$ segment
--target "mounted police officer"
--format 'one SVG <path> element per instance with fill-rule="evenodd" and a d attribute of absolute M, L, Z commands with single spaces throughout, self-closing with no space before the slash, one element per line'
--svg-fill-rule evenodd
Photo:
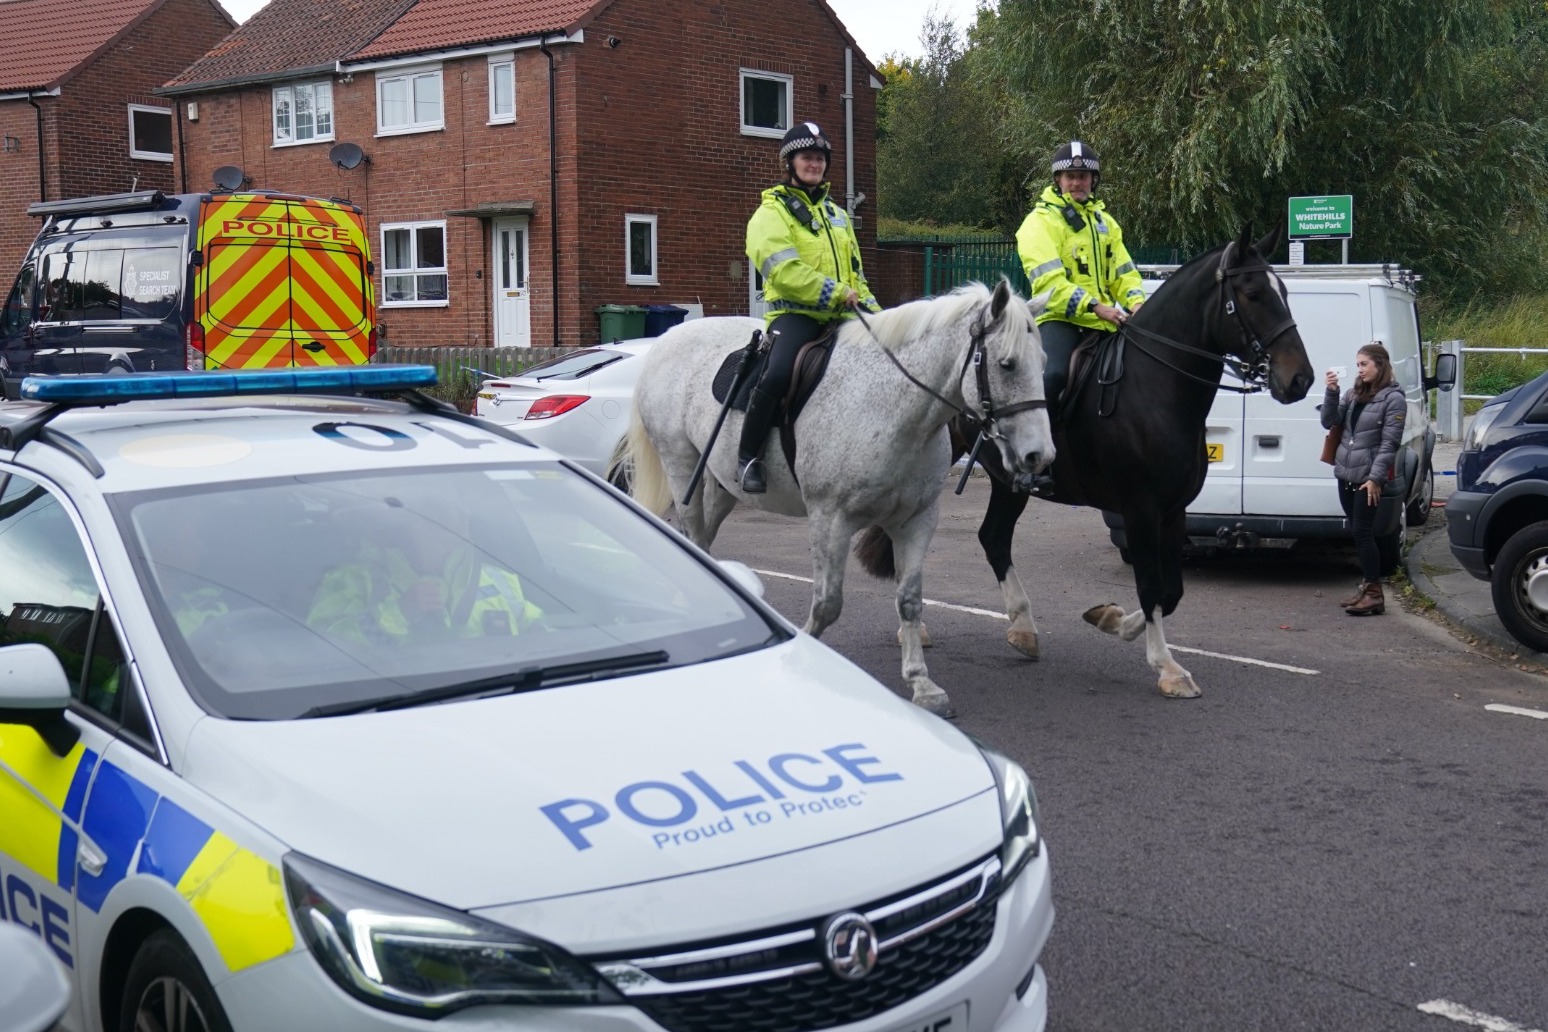
<path fill-rule="evenodd" d="M 1043 191 L 1016 234 L 1017 249 L 1034 295 L 1049 291 L 1048 305 L 1037 320 L 1045 356 L 1045 380 L 1049 400 L 1056 407 L 1066 385 L 1072 355 L 1081 338 L 1090 331 L 1115 332 L 1145 302 L 1140 276 L 1123 242 L 1121 227 L 1096 196 L 1101 168 L 1097 153 L 1080 141 L 1069 141 L 1055 151 L 1051 164 L 1053 180 Z M 1053 494 L 1051 477 L 1039 477 L 1033 493 Z"/>
<path fill-rule="evenodd" d="M 763 277 L 767 314 L 768 362 L 761 379 L 752 392 L 741 433 L 738 450 L 738 484 L 749 494 L 766 491 L 766 475 L 761 458 L 767 433 L 790 386 L 795 359 L 801 347 L 818 336 L 830 322 L 851 317 L 854 310 L 881 311 L 863 276 L 859 246 L 846 210 L 831 199 L 826 177 L 833 148 L 814 122 L 795 124 L 783 137 L 778 155 L 786 168 L 786 180 L 762 192 L 761 203 L 748 222 L 745 251 Z"/>

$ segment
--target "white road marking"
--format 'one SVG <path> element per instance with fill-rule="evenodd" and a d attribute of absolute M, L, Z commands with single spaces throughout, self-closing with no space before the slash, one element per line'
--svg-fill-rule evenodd
<path fill-rule="evenodd" d="M 1490 704 L 1483 707 L 1488 711 L 1529 717 L 1537 719 L 1548 720 L 1548 712 L 1532 709 L 1501 704 Z"/>
<path fill-rule="evenodd" d="M 1417 1009 L 1424 1013 L 1444 1017 L 1462 1024 L 1474 1026 L 1490 1032 L 1540 1032 L 1502 1018 L 1477 1012 L 1460 1004 L 1445 1000 L 1434 1000 L 1418 1005 Z"/>
<path fill-rule="evenodd" d="M 1250 658 L 1169 644 L 1171 651 L 1183 652 L 1310 676 L 1320 675 L 1320 671 Z M 955 611 L 998 619 L 1003 621 L 1008 618 L 1002 612 L 926 599 L 922 599 L 923 604 Z M 771 570 L 757 569 L 753 571 L 759 575 L 811 584 L 811 578 Z"/>

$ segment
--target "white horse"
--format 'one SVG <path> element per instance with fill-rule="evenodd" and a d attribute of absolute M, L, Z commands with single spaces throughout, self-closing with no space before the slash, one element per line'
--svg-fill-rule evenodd
<path fill-rule="evenodd" d="M 825 375 L 796 420 L 795 477 L 773 432 L 765 446 L 768 493 L 748 495 L 737 486 L 736 472 L 741 413 L 732 411 L 711 454 L 701 488 L 682 501 L 720 409 L 711 392 L 713 377 L 727 356 L 746 344 L 758 321 L 735 317 L 694 320 L 671 329 L 650 348 L 635 393 L 629 444 L 633 465 L 633 495 L 658 515 L 675 503 L 683 534 L 708 550 L 724 520 L 739 501 L 770 512 L 809 517 L 815 588 L 805 631 L 817 637 L 840 616 L 847 549 L 855 532 L 871 526 L 883 527 L 894 542 L 903 675 L 915 703 L 937 714 L 951 716 L 950 698 L 930 678 L 923 658 L 921 624 L 923 565 L 938 518 L 939 498 L 951 461 L 946 422 L 961 411 L 986 420 L 1005 465 L 1025 478 L 1044 469 L 1055 456 L 1043 387 L 1043 354 L 1034 319 L 1047 297 L 1025 303 L 1003 279 L 995 291 L 973 282 L 941 298 L 917 301 L 841 326 Z"/>

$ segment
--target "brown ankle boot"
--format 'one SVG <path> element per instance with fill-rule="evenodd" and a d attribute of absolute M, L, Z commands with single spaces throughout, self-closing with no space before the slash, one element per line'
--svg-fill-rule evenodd
<path fill-rule="evenodd" d="M 1339 603 L 1342 608 L 1347 610 L 1359 603 L 1365 596 L 1369 583 L 1362 581 L 1358 586 L 1353 594 Z"/>
<path fill-rule="evenodd" d="M 1363 616 L 1368 615 L 1384 615 L 1385 605 L 1384 592 L 1380 582 L 1373 582 L 1366 585 L 1363 596 L 1357 603 L 1346 610 L 1349 615 Z"/>

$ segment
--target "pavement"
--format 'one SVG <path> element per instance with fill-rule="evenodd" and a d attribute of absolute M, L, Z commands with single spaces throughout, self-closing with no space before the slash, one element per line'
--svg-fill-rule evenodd
<path fill-rule="evenodd" d="M 1456 460 L 1460 450 L 1460 441 L 1437 440 L 1432 460 L 1436 476 L 1435 507 L 1424 527 L 1412 528 L 1404 561 L 1407 578 L 1417 593 L 1434 605 L 1434 612 L 1463 641 L 1526 669 L 1548 673 L 1548 657 L 1517 642 L 1506 630 L 1495 613 L 1490 583 L 1471 576 L 1451 554 L 1446 527 L 1444 501 L 1456 488 Z"/>

